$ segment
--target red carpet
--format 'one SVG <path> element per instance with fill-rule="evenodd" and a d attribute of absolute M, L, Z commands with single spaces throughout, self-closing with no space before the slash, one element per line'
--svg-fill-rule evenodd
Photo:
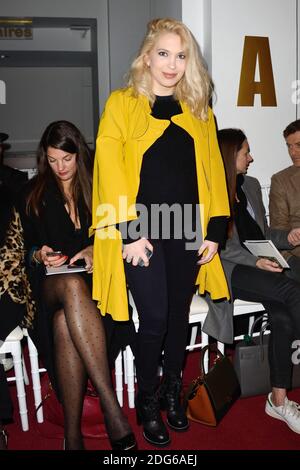
<path fill-rule="evenodd" d="M 170 432 L 172 443 L 163 451 L 174 450 L 247 450 L 261 449 L 270 450 L 300 450 L 300 435 L 294 433 L 282 422 L 271 418 L 264 413 L 265 396 L 252 397 L 254 398 L 239 399 L 217 427 L 212 428 L 192 422 L 188 431 L 183 433 Z M 10 388 L 15 407 L 15 422 L 6 427 L 9 434 L 9 450 L 62 450 L 62 440 L 49 437 L 58 430 L 50 423 L 37 424 L 34 416 L 33 399 L 31 391 L 31 385 L 26 387 L 27 403 L 29 414 L 30 428 L 28 432 L 22 432 L 20 424 L 16 396 L 15 386 L 11 384 Z M 124 410 L 128 417 L 137 438 L 139 450 L 152 450 L 156 448 L 147 444 L 141 434 L 141 428 L 136 425 L 135 410 L 128 409 L 126 401 L 126 392 L 124 392 L 125 402 Z M 189 352 L 184 377 L 184 384 L 187 385 L 197 374 L 199 352 Z M 85 443 L 87 450 L 110 450 L 108 439 L 86 439 Z M 289 396 L 296 401 L 300 402 L 300 388 L 291 392 Z"/>

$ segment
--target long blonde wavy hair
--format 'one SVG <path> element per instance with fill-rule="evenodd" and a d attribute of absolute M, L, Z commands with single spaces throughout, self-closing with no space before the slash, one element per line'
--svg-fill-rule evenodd
<path fill-rule="evenodd" d="M 212 82 L 207 70 L 199 47 L 194 37 L 188 28 L 181 22 L 177 20 L 169 18 L 153 19 L 148 23 L 147 32 L 137 56 L 132 64 L 128 74 L 127 86 L 132 87 L 134 96 L 141 94 L 146 95 L 152 107 L 155 100 L 155 96 L 152 90 L 151 83 L 151 75 L 145 61 L 146 56 L 151 51 L 160 35 L 167 33 L 173 33 L 178 35 L 181 39 L 183 49 L 186 55 L 186 69 L 183 76 L 176 86 L 174 96 L 179 100 L 185 102 L 193 114 L 198 118 L 206 120 L 209 103 L 212 93 Z"/>

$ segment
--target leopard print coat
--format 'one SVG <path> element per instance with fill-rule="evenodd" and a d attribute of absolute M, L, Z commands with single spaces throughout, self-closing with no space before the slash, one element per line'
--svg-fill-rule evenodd
<path fill-rule="evenodd" d="M 20 326 L 28 328 L 32 326 L 33 319 L 36 311 L 36 306 L 32 296 L 32 291 L 26 274 L 25 265 L 25 255 L 23 235 L 23 231 L 19 215 L 15 209 L 13 209 L 12 218 L 6 233 L 5 243 L 0 249 L 0 298 L 4 293 L 8 293 L 13 302 L 20 304 L 26 304 L 26 313 Z"/>

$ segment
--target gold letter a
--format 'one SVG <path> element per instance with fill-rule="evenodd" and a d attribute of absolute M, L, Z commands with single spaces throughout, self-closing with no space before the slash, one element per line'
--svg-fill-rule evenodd
<path fill-rule="evenodd" d="M 254 106 L 254 94 L 261 94 L 261 106 L 277 106 L 271 57 L 268 37 L 245 36 L 245 38 L 243 55 L 238 99 L 237 106 Z M 255 81 L 255 75 L 257 58 L 258 58 L 260 81 L 258 82 Z"/>

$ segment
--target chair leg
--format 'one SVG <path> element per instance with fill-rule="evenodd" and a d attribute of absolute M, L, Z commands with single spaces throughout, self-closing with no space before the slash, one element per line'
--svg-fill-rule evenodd
<path fill-rule="evenodd" d="M 203 348 L 209 344 L 209 336 L 205 333 L 204 333 L 202 329 L 202 324 L 201 326 L 201 342 L 202 348 Z M 204 358 L 204 367 L 205 371 L 208 371 L 209 361 L 209 351 L 206 351 Z"/>
<path fill-rule="evenodd" d="M 40 374 L 38 360 L 38 353 L 36 348 L 34 344 L 29 335 L 27 335 L 28 347 L 30 361 L 31 369 L 31 373 L 33 389 L 34 397 L 35 409 L 38 408 L 42 400 L 41 393 Z M 43 416 L 43 410 L 42 405 L 37 412 L 37 420 L 40 424 L 44 421 Z"/>
<path fill-rule="evenodd" d="M 225 344 L 221 342 L 218 341 L 217 344 L 217 346 L 220 352 L 223 354 L 225 353 Z"/>
<path fill-rule="evenodd" d="M 23 431 L 28 431 L 29 427 L 28 421 L 28 417 L 24 381 L 22 364 L 22 360 L 21 347 L 20 342 L 16 342 L 12 349 L 12 354 L 14 365 L 17 393 L 21 423 Z"/>
<path fill-rule="evenodd" d="M 121 407 L 123 407 L 123 377 L 122 356 L 122 351 L 120 351 L 115 361 L 115 371 L 116 389 L 116 393 L 118 401 Z"/>
<path fill-rule="evenodd" d="M 127 374 L 127 386 L 128 400 L 128 404 L 129 408 L 134 408 L 135 406 L 134 400 L 135 392 L 135 384 L 134 363 L 134 357 L 131 349 L 130 346 L 126 346 L 126 360 L 127 368 L 126 366 Z"/>
<path fill-rule="evenodd" d="M 248 333 L 250 336 L 251 331 L 255 318 L 255 316 L 250 316 L 249 319 Z"/>
<path fill-rule="evenodd" d="M 127 384 L 127 368 L 126 353 L 126 349 L 124 349 L 123 352 L 123 356 L 124 372 L 124 383 Z"/>
<path fill-rule="evenodd" d="M 22 361 L 23 373 L 24 381 L 25 385 L 29 385 L 29 379 L 26 366 L 24 356 L 22 353 Z"/>
<path fill-rule="evenodd" d="M 194 325 L 192 328 L 191 333 L 190 346 L 192 346 L 196 343 L 196 339 L 198 330 L 198 325 Z M 190 348 L 189 351 L 193 351 L 194 349 L 195 348 Z"/>

